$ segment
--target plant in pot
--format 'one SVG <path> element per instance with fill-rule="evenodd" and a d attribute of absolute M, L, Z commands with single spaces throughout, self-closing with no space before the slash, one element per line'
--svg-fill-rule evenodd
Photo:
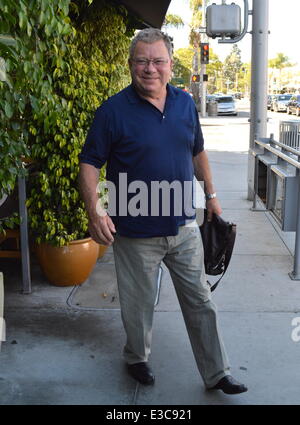
<path fill-rule="evenodd" d="M 0 35 L 0 243 L 7 235 L 7 230 L 19 227 L 18 204 L 18 199 L 16 183 L 18 176 L 23 177 L 26 175 L 26 169 L 24 165 L 23 158 L 28 155 L 28 149 L 23 136 L 24 126 L 21 118 L 24 111 L 24 102 L 18 91 L 14 90 L 14 82 L 9 73 L 10 69 L 17 66 L 18 62 L 18 57 L 14 48 L 15 42 L 11 37 Z M 3 34 L 6 27 L 0 10 L 0 34 Z"/>
<path fill-rule="evenodd" d="M 7 20 L 11 25 L 10 31 L 17 40 L 19 52 L 22 56 L 22 65 L 17 70 L 20 74 L 19 91 L 24 93 L 23 122 L 27 124 L 24 132 L 31 157 L 34 162 L 28 181 L 27 203 L 30 232 L 35 242 L 36 252 L 42 268 L 50 282 L 57 285 L 72 285 L 81 283 L 87 278 L 99 255 L 99 246 L 88 236 L 88 221 L 86 212 L 78 190 L 79 155 L 96 109 L 106 98 L 128 84 L 130 79 L 126 64 L 128 48 L 132 31 L 128 27 L 128 22 L 123 8 L 119 10 L 104 1 L 97 1 L 97 9 L 90 11 L 91 0 L 70 2 L 63 0 L 45 0 L 38 4 L 28 0 L 21 0 L 20 20 L 10 23 L 12 11 Z M 59 265 L 65 266 L 62 275 L 58 274 Z M 84 256 L 91 253 L 91 260 Z M 74 255 L 75 259 L 71 259 L 68 255 Z M 84 264 L 89 266 L 84 272 Z M 100 177 L 104 178 L 103 168 Z M 79 247 L 81 253 L 75 253 Z M 50 260 L 49 264 L 44 262 Z"/>

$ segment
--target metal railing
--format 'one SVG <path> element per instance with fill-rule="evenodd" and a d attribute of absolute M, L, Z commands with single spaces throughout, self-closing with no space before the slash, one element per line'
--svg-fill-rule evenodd
<path fill-rule="evenodd" d="M 280 142 L 286 146 L 292 147 L 292 148 L 296 149 L 300 149 L 300 121 L 282 121 L 280 122 L 279 131 L 279 142 Z"/>
<path fill-rule="evenodd" d="M 283 143 L 274 140 L 272 136 L 268 139 L 265 139 L 255 140 L 255 143 L 259 145 L 270 152 L 274 154 L 278 157 L 282 159 L 292 165 L 298 169 L 300 169 L 300 164 L 299 160 L 293 159 L 290 155 L 286 154 L 288 153 L 300 157 L 300 151 L 295 149 L 295 148 L 288 146 Z M 277 146 L 282 149 L 281 150 L 276 147 Z M 285 150 L 287 153 L 284 153 Z"/>
<path fill-rule="evenodd" d="M 295 148 L 295 146 L 291 146 L 286 143 L 292 143 L 292 139 L 285 139 L 285 143 L 282 141 L 278 142 L 273 139 L 273 135 L 271 135 L 270 138 L 263 138 L 255 141 L 256 146 L 257 145 L 265 151 L 269 152 L 276 156 L 278 161 L 288 164 L 296 168 L 296 174 L 295 176 L 298 180 L 299 184 L 298 188 L 300 188 L 300 151 Z M 294 260 L 293 271 L 289 275 L 292 280 L 300 280 L 300 193 L 297 193 L 298 199 L 296 215 L 296 232 L 295 243 Z M 254 196 L 256 199 L 257 192 Z M 257 153 L 258 156 L 262 154 Z M 256 202 L 254 198 L 254 205 Z M 295 131 L 293 134 L 297 134 Z M 300 121 L 299 124 L 300 127 Z"/>

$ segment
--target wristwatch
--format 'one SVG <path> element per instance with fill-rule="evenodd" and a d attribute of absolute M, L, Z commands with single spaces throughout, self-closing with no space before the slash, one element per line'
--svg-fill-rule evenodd
<path fill-rule="evenodd" d="M 206 201 L 213 199 L 217 197 L 217 195 L 214 191 L 214 193 L 206 193 L 205 196 Z"/>

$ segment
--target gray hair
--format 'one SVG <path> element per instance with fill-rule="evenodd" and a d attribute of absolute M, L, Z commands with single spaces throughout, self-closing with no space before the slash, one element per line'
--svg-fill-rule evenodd
<path fill-rule="evenodd" d="M 138 32 L 136 36 L 132 39 L 131 44 L 129 50 L 129 57 L 132 58 L 134 54 L 134 52 L 136 45 L 139 41 L 151 44 L 162 39 L 168 51 L 168 53 L 171 59 L 172 59 L 173 50 L 173 46 L 170 37 L 166 34 L 161 31 L 161 30 L 154 28 L 147 28 Z"/>

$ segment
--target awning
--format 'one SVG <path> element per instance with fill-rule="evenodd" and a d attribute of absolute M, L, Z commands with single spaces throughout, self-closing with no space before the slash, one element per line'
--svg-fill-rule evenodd
<path fill-rule="evenodd" d="M 124 5 L 129 12 L 144 22 L 148 26 L 157 28 L 161 28 L 171 0 L 138 0 L 140 1 L 132 0 L 115 0 L 115 2 Z"/>

